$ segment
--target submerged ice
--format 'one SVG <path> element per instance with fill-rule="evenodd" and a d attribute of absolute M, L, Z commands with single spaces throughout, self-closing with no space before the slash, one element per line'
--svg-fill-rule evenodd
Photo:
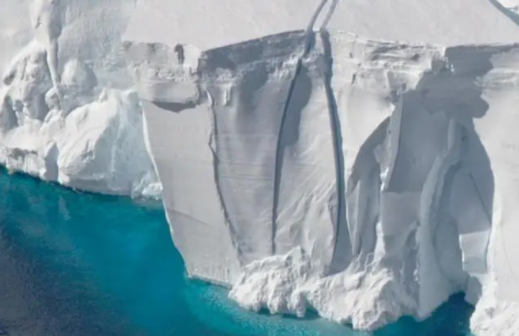
<path fill-rule="evenodd" d="M 174 239 L 190 275 L 233 287 L 230 296 L 249 309 L 301 315 L 311 308 L 324 317 L 362 329 L 375 329 L 404 315 L 425 318 L 454 292 L 463 291 L 476 308 L 471 327 L 479 335 L 510 335 L 519 331 L 517 324 L 519 293 L 515 285 L 519 272 L 514 257 L 519 253 L 516 234 L 518 180 L 516 94 L 519 83 L 519 29 L 514 0 L 425 0 L 413 3 L 407 0 L 366 1 L 344 0 L 224 1 L 226 2 L 145 0 L 139 1 L 26 0 L 9 2 L 0 13 L 0 161 L 11 170 L 20 170 L 79 189 L 120 194 L 162 196 Z"/>

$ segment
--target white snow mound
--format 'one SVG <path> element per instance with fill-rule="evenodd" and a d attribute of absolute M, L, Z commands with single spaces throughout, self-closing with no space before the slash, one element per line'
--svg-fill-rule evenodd
<path fill-rule="evenodd" d="M 10 0 L 2 4 L 0 15 L 0 120 L 0 163 L 13 171 L 22 171 L 49 181 L 56 181 L 64 185 L 93 192 L 122 195 L 160 197 L 161 188 L 145 145 L 141 108 L 126 66 L 120 39 L 135 5 L 135 1 L 129 0 L 106 1 Z"/>

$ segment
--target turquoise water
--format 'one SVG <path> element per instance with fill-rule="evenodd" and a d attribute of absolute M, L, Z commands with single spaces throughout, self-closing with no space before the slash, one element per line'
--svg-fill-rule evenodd
<path fill-rule="evenodd" d="M 9 335 L 32 336 L 134 336 L 284 336 L 336 335 L 347 336 L 365 335 L 348 328 L 314 318 L 299 320 L 245 312 L 228 300 L 224 289 L 185 279 L 182 260 L 170 240 L 168 227 L 160 206 L 153 203 L 137 203 L 128 199 L 80 193 L 23 176 L 8 174 L 0 169 L 0 324 Z M 471 308 L 458 296 L 442 307 L 427 321 L 419 323 L 406 318 L 373 334 L 376 336 L 466 336 Z"/>

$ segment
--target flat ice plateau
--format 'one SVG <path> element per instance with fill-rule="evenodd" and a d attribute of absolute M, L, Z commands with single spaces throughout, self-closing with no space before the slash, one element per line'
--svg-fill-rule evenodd
<path fill-rule="evenodd" d="M 423 320 L 453 293 L 464 290 L 467 299 L 477 307 L 470 324 L 476 335 L 502 336 L 519 335 L 519 178 L 519 94 L 519 18 L 516 0 L 261 0 L 184 1 L 164 0 L 8 0 L 0 13 L 0 161 L 12 170 L 19 170 L 76 188 L 106 193 L 159 196 L 160 190 L 174 239 L 192 276 L 232 286 L 230 296 L 249 309 L 301 315 L 311 308 L 326 318 L 370 331 L 408 314 Z"/>

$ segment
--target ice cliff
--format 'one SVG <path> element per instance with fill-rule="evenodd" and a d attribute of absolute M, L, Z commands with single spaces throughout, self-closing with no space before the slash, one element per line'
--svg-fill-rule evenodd
<path fill-rule="evenodd" d="M 519 81 L 519 27 L 498 7 L 487 0 L 381 1 L 257 1 L 228 0 L 224 3 L 191 0 L 187 6 L 174 1 L 148 0 L 137 9 L 124 36 L 126 54 L 142 103 L 150 149 L 163 189 L 163 199 L 175 241 L 191 275 L 233 286 L 230 296 L 249 309 L 268 308 L 271 312 L 301 315 L 310 307 L 322 316 L 340 322 L 351 322 L 355 328 L 374 329 L 407 314 L 424 319 L 453 293 L 463 290 L 476 308 L 471 327 L 481 335 L 511 335 L 519 331 L 513 324 L 519 293 L 514 275 L 519 269 L 512 259 L 519 251 L 515 232 L 519 186 L 517 176 L 519 139 L 514 131 L 519 123 L 516 110 Z"/>
<path fill-rule="evenodd" d="M 454 292 L 463 291 L 476 308 L 470 325 L 477 335 L 507 336 L 519 334 L 518 243 L 515 220 L 519 217 L 519 137 L 515 134 L 519 121 L 517 91 L 519 87 L 519 17 L 514 11 L 517 0 L 380 0 L 272 0 L 254 1 L 90 0 L 8 0 L 0 12 L 0 161 L 12 170 L 19 170 L 76 188 L 106 193 L 158 196 L 162 187 L 162 197 L 175 242 L 184 257 L 189 275 L 232 286 L 230 295 L 246 308 L 303 315 L 308 308 L 333 321 L 350 322 L 358 329 L 375 329 L 404 315 L 425 318 Z"/>

